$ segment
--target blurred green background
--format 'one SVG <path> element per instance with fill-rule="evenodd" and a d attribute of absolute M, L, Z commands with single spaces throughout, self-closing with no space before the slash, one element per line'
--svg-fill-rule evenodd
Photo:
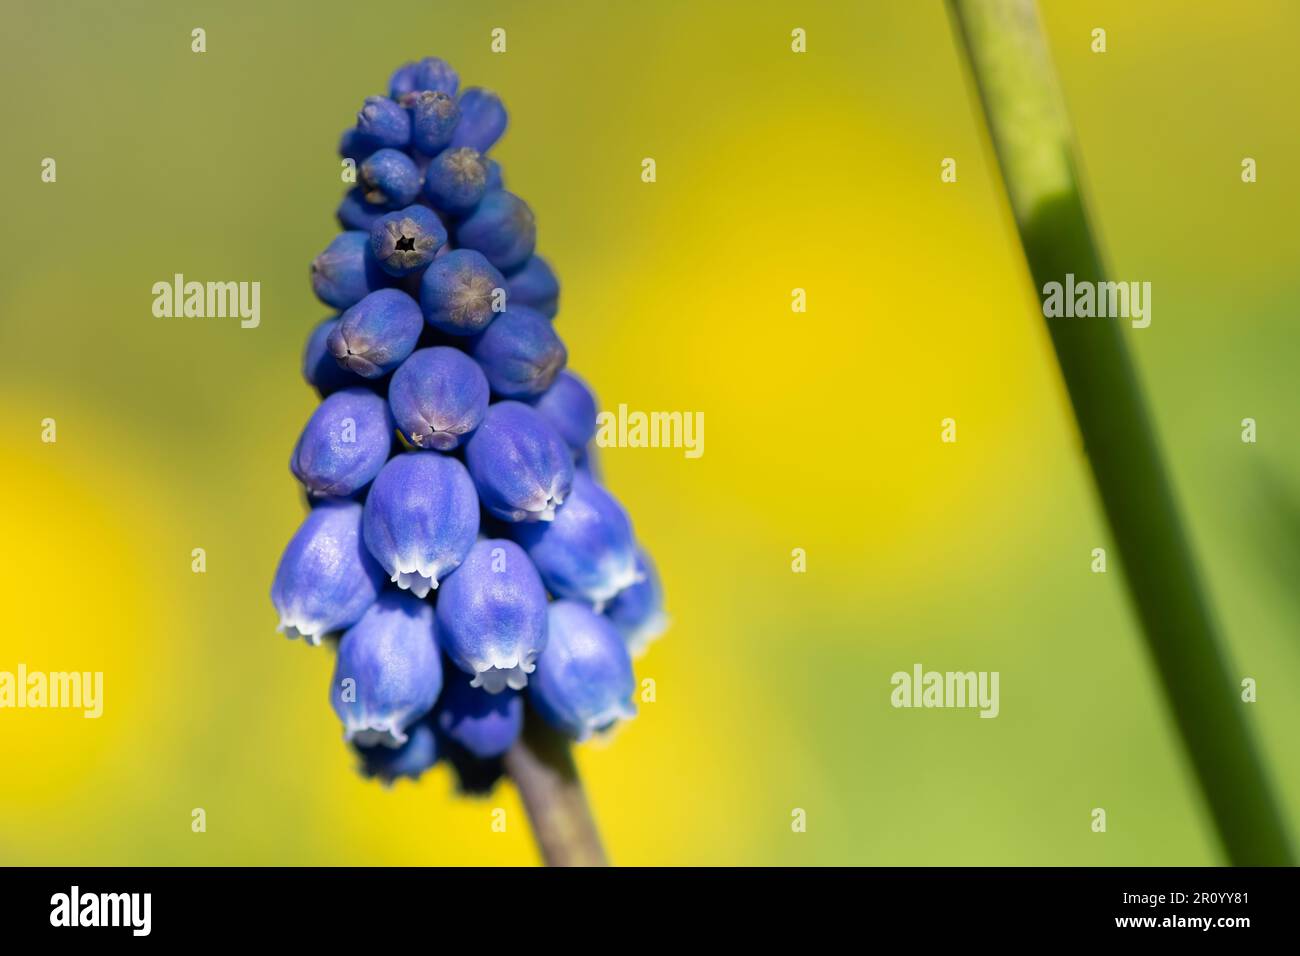
<path fill-rule="evenodd" d="M 0 45 L 7 226 L 0 232 L 1 472 L 5 493 L 0 670 L 104 670 L 106 712 L 97 722 L 66 711 L 0 710 L 0 864 L 317 864 L 534 863 L 536 855 L 518 799 L 508 785 L 484 801 L 454 797 L 446 769 L 388 791 L 358 779 L 326 699 L 332 655 L 277 637 L 267 589 L 280 551 L 303 514 L 286 458 L 316 399 L 298 376 L 303 337 L 327 311 L 312 298 L 306 265 L 336 231 L 339 132 L 400 61 L 434 53 L 505 98 L 512 126 L 495 154 L 539 219 L 539 244 L 564 284 L 557 327 L 606 408 L 704 411 L 706 452 L 698 461 L 670 449 L 607 450 L 604 473 L 660 565 L 674 627 L 637 665 L 658 695 L 609 745 L 584 746 L 578 757 L 613 861 L 626 864 L 1200 864 L 1223 862 L 1129 612 L 1117 555 L 1104 576 L 1089 572 L 1092 548 L 1109 545 L 1033 291 L 939 2 L 347 3 L 123 3 L 11 3 Z M 1117 279 L 1153 282 L 1151 328 L 1128 331 L 1237 674 L 1259 681 L 1250 714 L 1294 830 L 1300 809 L 1300 694 L 1300 443 L 1296 442 L 1298 127 L 1293 123 L 1300 7 L 1280 0 L 1232 6 L 1113 2 L 1044 4 L 1044 19 L 1077 129 L 1094 217 Z M 1002 714 L 890 708 L 890 675 L 918 662 L 937 670 L 1000 670 Z M 242 331 L 235 320 L 154 319 L 150 287 L 179 271 L 194 280 L 261 281 L 261 328 Z M 491 28 L 507 29 L 508 53 L 489 52 Z M 958 183 L 940 184 L 942 158 L 958 160 Z M 1258 183 L 1239 181 L 1244 156 L 1259 161 Z M 1240 442 L 1242 418 L 1258 420 L 1258 444 Z M 791 314 L 793 287 L 808 289 L 808 313 Z M 957 419 L 958 443 L 939 443 L 944 417 Z M 1108 833 L 1091 832 L 1091 808 L 1107 809 Z M 207 574 L 190 572 L 193 547 L 207 549 Z M 1096 26 L 1108 30 L 1108 53 L 1089 52 Z M 808 53 L 790 52 L 792 28 L 807 30 Z M 207 53 L 190 53 L 192 28 L 207 30 Z M 40 182 L 42 158 L 57 159 L 57 183 Z M 40 442 L 43 418 L 57 419 L 58 443 Z M 658 182 L 640 181 L 642 158 L 657 160 Z M 807 549 L 807 573 L 790 572 L 794 547 Z M 807 833 L 791 832 L 792 809 L 807 811 Z M 506 833 L 490 828 L 494 807 L 507 809 Z"/>

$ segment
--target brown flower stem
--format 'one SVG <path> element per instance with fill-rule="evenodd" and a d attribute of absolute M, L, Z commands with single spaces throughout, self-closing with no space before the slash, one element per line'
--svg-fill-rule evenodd
<path fill-rule="evenodd" d="M 504 758 L 506 771 L 516 784 L 528 814 L 544 863 L 548 866 L 607 866 L 608 862 L 572 756 L 569 741 L 531 710 L 527 713 L 523 732 Z"/>

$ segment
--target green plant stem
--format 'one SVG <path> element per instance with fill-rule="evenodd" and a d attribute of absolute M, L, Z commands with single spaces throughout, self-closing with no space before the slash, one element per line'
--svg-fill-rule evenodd
<path fill-rule="evenodd" d="M 604 866 L 608 863 L 573 760 L 568 740 L 550 727 L 531 710 L 526 715 L 524 731 L 505 757 L 505 768 L 521 793 L 544 863 L 548 866 Z"/>
<path fill-rule="evenodd" d="M 1135 370 L 1126 349 L 1119 320 L 1099 318 L 1047 318 L 1048 327 L 1101 500 L 1149 650 L 1177 726 L 1229 860 L 1236 865 L 1286 865 L 1292 862 L 1284 824 L 1244 715 L 1235 679 L 1226 663 L 1208 600 L 1202 588 Z M 1033 0 L 948 0 L 955 28 L 973 75 L 1036 289 L 1073 273 L 1077 281 L 1104 281 L 1103 262 L 1091 232 L 1076 173 L 1069 123 Z"/>

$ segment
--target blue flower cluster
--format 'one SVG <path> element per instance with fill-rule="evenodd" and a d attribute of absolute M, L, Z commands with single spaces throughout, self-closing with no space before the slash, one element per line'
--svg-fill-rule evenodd
<path fill-rule="evenodd" d="M 309 334 L 303 374 L 323 398 L 294 446 L 289 468 L 305 489 L 312 509 L 284 551 L 271 592 L 283 632 L 313 644 L 341 632 L 330 700 L 367 774 L 385 780 L 418 776 L 444 756 L 464 772 L 499 760 L 522 731 L 526 698 L 537 715 L 577 741 L 634 715 L 632 657 L 665 628 L 662 595 L 651 561 L 636 544 L 628 514 L 592 473 L 597 404 L 586 384 L 566 369 L 567 351 L 551 324 L 558 310 L 559 285 L 547 261 L 535 254 L 536 225 L 529 205 L 505 189 L 500 165 L 486 155 L 506 129 L 507 115 L 499 97 L 483 89 L 459 89 L 459 77 L 444 60 L 429 58 L 397 69 L 386 97 L 369 97 L 340 144 L 340 155 L 355 164 L 356 184 L 336 211 L 343 230 L 311 264 L 316 297 L 337 312 Z"/>

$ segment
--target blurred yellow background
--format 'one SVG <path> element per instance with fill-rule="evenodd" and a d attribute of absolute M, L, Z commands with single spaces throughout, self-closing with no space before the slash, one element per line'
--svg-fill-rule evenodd
<path fill-rule="evenodd" d="M 358 778 L 326 696 L 333 655 L 278 637 L 268 592 L 275 561 L 304 512 L 286 459 L 316 399 L 299 375 L 303 339 L 328 311 L 313 299 L 306 266 L 337 230 L 338 134 L 401 61 L 436 54 L 505 99 L 512 125 L 497 150 L 509 187 L 530 202 L 563 288 L 557 328 L 605 408 L 704 411 L 706 446 L 698 461 L 670 449 L 607 450 L 604 475 L 660 566 L 674 627 L 637 665 L 658 695 L 609 745 L 582 747 L 579 760 L 612 860 L 622 864 L 1203 864 L 1223 861 L 1130 616 L 1117 557 L 1106 575 L 1090 574 L 1091 549 L 1109 544 L 1030 283 L 939 2 L 349 3 L 22 3 L 9 5 L 0 47 L 6 200 L 0 291 L 0 471 L 5 487 L 0 670 L 103 670 L 105 714 L 0 709 L 0 864 L 527 864 L 537 860 L 520 803 L 508 785 L 484 801 L 454 797 L 446 768 L 387 790 Z M 1300 442 L 1296 441 L 1298 129 L 1293 121 L 1300 7 L 1280 0 L 1232 6 L 1049 0 L 1043 13 L 1081 145 L 1085 179 L 1115 278 L 1153 282 L 1152 327 L 1125 333 L 1135 352 L 1237 673 L 1260 683 L 1251 715 L 1294 829 L 1300 803 L 1300 600 Z M 1000 671 L 1001 715 L 891 709 L 889 676 L 918 662 L 931 669 Z M 179 272 L 194 280 L 261 281 L 261 323 L 152 317 L 150 286 Z M 1240 182 L 1242 157 L 1258 159 L 1259 183 Z M 1259 421 L 1258 445 L 1238 439 L 1245 416 Z M 491 28 L 507 29 L 508 53 L 490 53 Z M 958 183 L 940 184 L 942 158 L 957 159 Z M 1108 833 L 1091 833 L 1091 808 L 1107 809 Z M 1108 53 L 1089 52 L 1095 26 L 1108 30 Z M 943 418 L 957 420 L 958 443 L 939 443 Z M 192 28 L 207 30 L 207 53 L 190 53 Z M 57 183 L 40 182 L 42 158 L 57 159 Z M 807 573 L 791 573 L 791 549 L 807 549 Z M 794 287 L 807 289 L 808 313 L 790 312 Z M 807 30 L 807 54 L 790 52 L 794 27 Z M 657 183 L 641 182 L 642 158 L 657 160 Z M 207 549 L 207 573 L 191 573 L 194 547 Z M 492 832 L 492 808 L 507 808 L 507 832 Z M 791 832 L 792 809 L 807 811 L 807 833 Z M 44 418 L 57 420 L 57 443 L 40 441 Z M 202 807 L 208 831 L 191 832 L 191 810 Z"/>

